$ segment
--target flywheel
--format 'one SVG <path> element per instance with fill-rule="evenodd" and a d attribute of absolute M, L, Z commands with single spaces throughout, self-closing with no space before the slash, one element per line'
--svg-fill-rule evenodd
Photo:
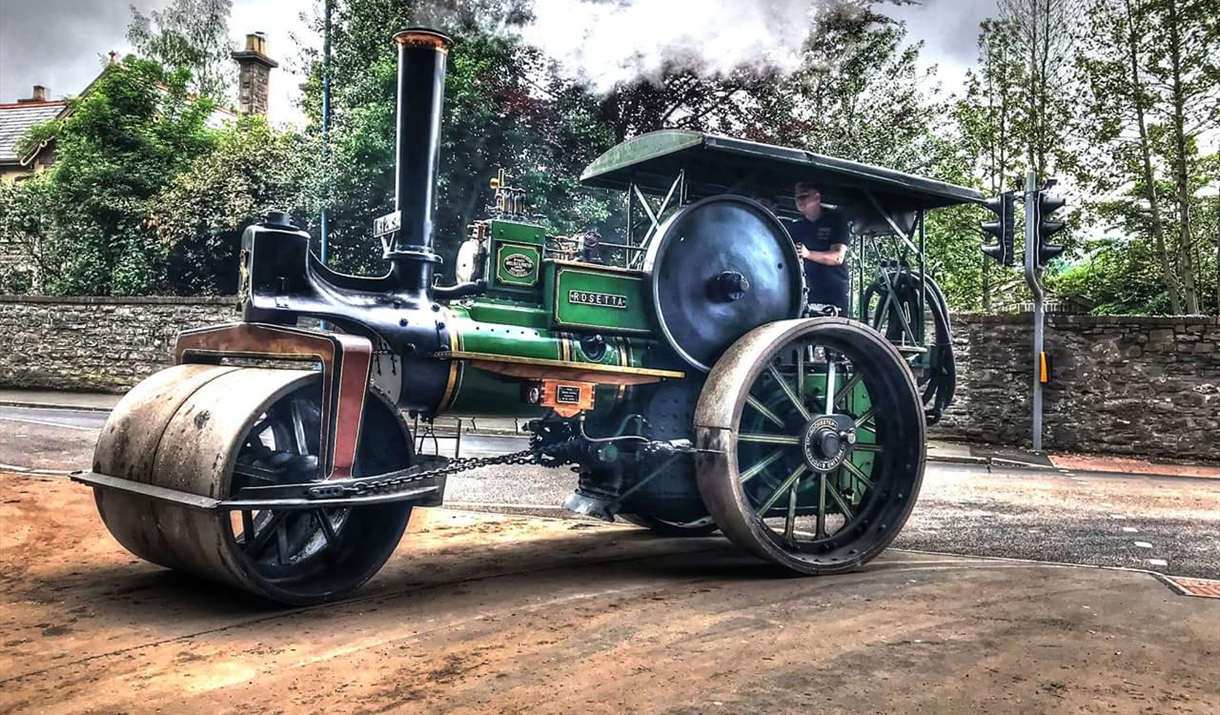
<path fill-rule="evenodd" d="M 761 558 L 803 574 L 839 573 L 854 569 L 880 554 L 894 539 L 910 515 L 920 489 L 925 461 L 925 423 L 923 406 L 909 368 L 897 350 L 879 333 L 857 322 L 836 318 L 812 318 L 779 322 L 756 329 L 733 345 L 710 372 L 695 414 L 697 480 L 704 504 L 720 529 L 732 542 Z"/>
<path fill-rule="evenodd" d="M 736 340 L 754 328 L 775 321 L 800 317 L 806 305 L 803 270 L 793 241 L 781 222 L 760 204 L 743 197 L 726 195 L 711 197 L 686 206 L 667 219 L 652 242 L 644 263 L 658 327 L 671 347 L 684 362 L 705 373 Z"/>
<path fill-rule="evenodd" d="M 95 448 L 93 471 L 146 484 L 216 499 L 226 499 L 246 487 L 296 484 L 319 480 L 321 375 L 314 371 L 260 369 L 188 364 L 165 369 L 135 386 L 112 411 Z M 411 506 L 393 503 L 338 508 L 205 511 L 98 486 L 95 490 L 96 505 L 109 531 L 125 548 L 147 561 L 224 583 L 285 604 L 307 604 L 336 599 L 356 589 L 376 573 L 396 548 L 409 518 Z M 410 436 L 392 408 L 371 394 L 366 401 L 354 471 L 356 475 L 382 473 L 410 466 L 413 457 Z"/>

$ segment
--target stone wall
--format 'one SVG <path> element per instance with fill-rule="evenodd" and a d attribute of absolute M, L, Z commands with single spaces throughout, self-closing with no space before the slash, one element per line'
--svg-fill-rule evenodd
<path fill-rule="evenodd" d="M 61 390 L 121 392 L 170 363 L 170 350 L 179 330 L 232 321 L 239 319 L 236 297 L 213 298 L 60 298 L 0 295 L 0 388 L 54 389 Z"/>
<path fill-rule="evenodd" d="M 1220 461 L 1220 321 L 1213 318 L 1101 317 L 1054 314 L 1047 316 L 1046 348 L 1053 361 L 1052 377 L 1044 392 L 1044 449 L 1134 455 L 1151 458 Z M 174 339 L 179 330 L 237 320 L 236 298 L 49 298 L 0 296 L 0 387 L 120 392 L 167 364 Z M 954 326 L 959 378 L 956 401 L 932 437 L 1030 447 L 1032 375 L 1032 315 L 955 315 Z"/>
<path fill-rule="evenodd" d="M 1099 452 L 1164 459 L 1220 461 L 1220 322 L 1215 318 L 1111 317 L 1052 314 L 1046 320 L 1045 349 L 1052 362 L 1050 381 L 1044 388 L 1043 449 L 1050 451 Z M 957 396 L 944 421 L 931 430 L 938 437 L 1031 447 L 1032 344 L 1033 322 L 1031 314 L 998 316 L 955 315 L 953 326 L 959 378 Z"/>

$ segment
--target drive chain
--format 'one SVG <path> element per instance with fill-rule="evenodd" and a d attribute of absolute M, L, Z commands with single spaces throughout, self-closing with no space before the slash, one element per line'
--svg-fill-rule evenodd
<path fill-rule="evenodd" d="M 479 458 L 460 458 L 451 460 L 444 466 L 413 473 L 409 469 L 374 477 L 352 479 L 345 482 L 322 483 L 310 488 L 307 493 L 310 498 L 332 498 L 348 496 L 365 496 L 395 492 L 409 485 L 435 478 L 490 466 L 539 464 L 545 449 L 532 448 L 500 456 Z"/>

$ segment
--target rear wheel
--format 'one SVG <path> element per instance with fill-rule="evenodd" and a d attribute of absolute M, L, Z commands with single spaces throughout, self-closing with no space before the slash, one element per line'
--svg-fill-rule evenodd
<path fill-rule="evenodd" d="M 902 357 L 879 333 L 857 323 L 836 317 L 777 322 L 751 332 L 726 352 L 709 376 L 696 413 L 698 481 L 702 497 L 717 525 L 735 543 L 758 556 L 802 574 L 849 572 L 875 557 L 890 544 L 908 518 L 921 485 L 925 456 L 923 408 L 912 377 Z"/>

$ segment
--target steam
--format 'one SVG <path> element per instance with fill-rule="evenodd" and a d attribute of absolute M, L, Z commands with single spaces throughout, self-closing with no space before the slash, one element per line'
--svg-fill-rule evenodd
<path fill-rule="evenodd" d="M 788 74 L 802 65 L 802 46 L 820 15 L 832 6 L 833 0 L 534 0 L 532 11 L 536 20 L 520 30 L 523 38 L 560 62 L 572 75 L 588 83 L 595 91 L 606 92 L 619 83 L 658 76 L 664 68 L 677 66 L 706 76 L 727 75 L 742 67 L 775 69 Z"/>

